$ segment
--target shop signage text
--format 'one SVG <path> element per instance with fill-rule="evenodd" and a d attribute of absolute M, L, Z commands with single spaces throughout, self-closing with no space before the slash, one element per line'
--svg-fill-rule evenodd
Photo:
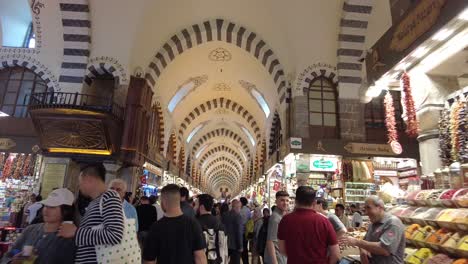
<path fill-rule="evenodd" d="M 398 176 L 398 172 L 397 171 L 385 170 L 375 170 L 374 173 L 374 175 L 378 176 L 382 176 L 393 177 Z"/>
<path fill-rule="evenodd" d="M 12 148 L 16 146 L 16 142 L 9 138 L 0 138 L 0 150 L 7 150 Z"/>
<path fill-rule="evenodd" d="M 336 171 L 337 167 L 338 160 L 337 159 L 323 158 L 317 158 L 311 157 L 311 166 L 310 164 L 311 171 L 328 171 L 332 172 Z"/>
<path fill-rule="evenodd" d="M 290 145 L 291 149 L 302 149 L 302 138 L 291 137 L 290 140 Z"/>
<path fill-rule="evenodd" d="M 436 23 L 439 16 L 442 8 L 445 4 L 447 0 L 432 0 L 428 1 L 421 1 L 398 25 L 393 35 L 390 45 L 390 49 L 400 52 L 405 50 L 419 38 L 423 34 L 430 29 Z"/>
<path fill-rule="evenodd" d="M 384 144 L 376 144 L 356 143 L 349 143 L 343 148 L 350 153 L 358 154 L 379 155 L 399 155 L 395 153 L 394 153 L 390 145 Z"/>
<path fill-rule="evenodd" d="M 162 176 L 163 174 L 163 170 L 160 168 L 150 163 L 146 162 L 145 162 L 143 166 L 143 167 L 147 169 L 151 172 L 159 176 Z"/>

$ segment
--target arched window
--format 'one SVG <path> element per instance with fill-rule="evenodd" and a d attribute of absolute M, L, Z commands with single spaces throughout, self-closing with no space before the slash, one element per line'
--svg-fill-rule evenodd
<path fill-rule="evenodd" d="M 308 93 L 308 104 L 310 132 L 311 137 L 324 138 L 339 138 L 339 125 L 338 102 L 338 96 L 336 88 L 332 81 L 324 76 L 321 76 L 316 78 L 311 82 Z"/>
<path fill-rule="evenodd" d="M 1 46 L 8 47 L 31 48 L 35 48 L 35 40 L 32 19 L 32 12 L 28 0 L 17 0 L 13 1 L 1 1 L 0 6 L 0 32 Z"/>
<path fill-rule="evenodd" d="M 13 67 L 0 70 L 0 111 L 5 115 L 17 117 L 27 117 L 27 109 L 30 93 L 42 93 L 47 91 L 47 86 L 44 80 L 43 80 L 31 70 L 23 67 Z"/>

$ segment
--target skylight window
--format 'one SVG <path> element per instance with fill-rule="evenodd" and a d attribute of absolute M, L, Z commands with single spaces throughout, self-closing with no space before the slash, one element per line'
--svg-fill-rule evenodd
<path fill-rule="evenodd" d="M 253 146 L 255 146 L 255 140 L 247 129 L 243 126 L 241 126 L 241 128 L 245 134 L 246 134 L 250 141 Z"/>
<path fill-rule="evenodd" d="M 180 88 L 174 96 L 173 96 L 168 105 L 168 111 L 172 113 L 176 107 L 185 96 L 195 87 L 195 83 L 192 81 L 188 83 L 187 83 Z"/>
<path fill-rule="evenodd" d="M 270 113 L 270 109 L 267 103 L 262 95 L 256 90 L 252 88 L 251 91 L 251 93 L 254 97 L 258 103 L 260 105 L 266 116 L 267 117 L 268 117 Z"/>
<path fill-rule="evenodd" d="M 205 125 L 203 124 L 198 125 L 195 129 L 194 128 L 187 138 L 186 142 L 189 143 L 193 137 L 194 136 L 195 136 L 198 131 Z"/>
<path fill-rule="evenodd" d="M 208 144 L 204 146 L 196 153 L 195 158 L 198 159 L 201 154 L 210 144 Z"/>

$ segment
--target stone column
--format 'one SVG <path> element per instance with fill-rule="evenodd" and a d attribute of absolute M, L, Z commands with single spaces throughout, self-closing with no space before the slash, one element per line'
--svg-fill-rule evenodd
<path fill-rule="evenodd" d="M 439 156 L 438 129 L 438 122 L 446 100 L 448 95 L 453 92 L 460 89 L 456 76 L 432 76 L 416 70 L 410 72 L 412 92 L 417 110 L 417 115 L 420 130 L 418 139 L 423 175 L 432 175 L 435 170 L 441 167 L 441 161 Z"/>

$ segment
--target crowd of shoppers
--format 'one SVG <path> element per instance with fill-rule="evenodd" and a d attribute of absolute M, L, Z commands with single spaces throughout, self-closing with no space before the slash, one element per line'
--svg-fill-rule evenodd
<path fill-rule="evenodd" d="M 404 226 L 398 218 L 385 212 L 384 203 L 379 197 L 371 196 L 366 199 L 364 209 L 371 222 L 364 240 L 360 240 L 347 236 L 347 232 L 362 227 L 362 214 L 357 206 L 351 206 L 352 221 L 347 218 L 343 204 L 335 205 L 335 214 L 329 213 L 327 199 L 317 196 L 312 187 L 302 186 L 295 191 L 295 208 L 289 208 L 290 201 L 289 192 L 277 191 L 275 203 L 271 210 L 264 205 L 250 208 L 248 200 L 244 197 L 216 204 L 213 197 L 207 194 L 200 194 L 192 201 L 187 188 L 170 184 L 161 189 L 160 196 L 140 197 L 134 205 L 130 204 L 131 195 L 128 191 L 126 182 L 120 179 L 113 180 L 106 186 L 106 170 L 102 164 L 91 164 L 82 169 L 79 178 L 79 191 L 76 201 L 73 193 L 63 188 L 52 191 L 44 201 L 38 200 L 36 195 L 31 196 L 24 216 L 30 224 L 1 260 L 1 264 L 34 263 L 39 264 L 98 263 L 105 259 L 104 252 L 110 253 L 128 250 L 125 235 L 129 235 L 129 230 L 133 230 L 130 239 L 139 242 L 137 259 L 124 259 L 124 255 L 131 256 L 130 252 L 120 252 L 122 263 L 134 261 L 146 263 L 170 264 L 174 263 L 243 264 L 253 263 L 278 264 L 336 263 L 340 260 L 339 243 L 360 248 L 362 264 L 402 263 L 405 243 Z M 34 214 L 41 214 L 38 224 L 31 219 Z"/>

